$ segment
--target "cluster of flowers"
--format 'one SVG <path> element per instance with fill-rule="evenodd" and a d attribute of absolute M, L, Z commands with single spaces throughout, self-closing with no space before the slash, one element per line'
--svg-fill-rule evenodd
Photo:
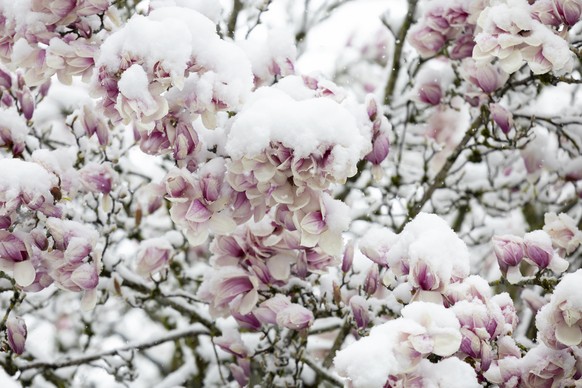
<path fill-rule="evenodd" d="M 573 58 L 569 50 L 565 37 L 569 28 L 578 21 L 582 10 L 582 5 L 579 1 L 559 0 L 538 1 L 532 4 L 525 0 L 487 1 L 435 1 L 431 2 L 420 21 L 410 29 L 409 41 L 423 59 L 441 53 L 448 47 L 448 57 L 456 60 L 471 57 L 475 59 L 488 62 L 497 57 L 502 68 L 509 73 L 515 72 L 526 62 L 535 74 L 547 73 L 551 70 L 559 72 L 571 70 Z"/>
<path fill-rule="evenodd" d="M 55 73 L 63 83 L 70 84 L 73 76 L 80 75 L 86 78 L 91 76 L 99 40 L 93 33 L 101 29 L 104 16 L 110 5 L 110 0 L 65 0 L 61 1 L 35 0 L 30 3 L 30 10 L 23 9 L 18 2 L 1 2 L 0 7 L 0 37 L 0 47 L 0 58 L 14 70 L 19 69 L 24 70 L 24 78 L 28 87 L 42 85 Z M 22 12 L 27 12 L 26 17 L 22 17 Z"/>
<path fill-rule="evenodd" d="M 26 292 L 37 292 L 54 283 L 59 288 L 75 292 L 84 292 L 82 306 L 89 310 L 96 302 L 96 288 L 98 284 L 100 268 L 100 252 L 98 248 L 99 235 L 92 227 L 75 221 L 63 219 L 64 214 L 63 207 L 59 202 L 63 195 L 58 176 L 38 163 L 23 161 L 19 159 L 0 159 L 0 237 L 0 265 L 2 269 L 11 272 L 17 286 Z M 85 191 L 109 192 L 112 178 L 101 167 L 89 166 L 79 173 L 79 183 Z M 19 354 L 23 352 L 26 333 L 24 321 L 15 315 L 7 321 L 8 341 L 13 351 Z M 31 222 L 22 222 L 27 217 Z"/>
<path fill-rule="evenodd" d="M 254 86 L 250 62 L 242 50 L 233 44 L 219 38 L 214 24 L 208 18 L 192 9 L 159 6 L 146 16 L 135 15 L 122 27 L 107 37 L 101 46 L 96 62 L 96 71 L 93 81 L 94 94 L 101 97 L 101 106 L 107 116 L 115 122 L 132 123 L 136 140 L 138 140 L 143 151 L 149 154 L 161 154 L 172 152 L 176 161 L 195 160 L 195 153 L 199 144 L 199 136 L 193 126 L 193 121 L 200 117 L 207 128 L 214 128 L 216 124 L 216 112 L 235 110 Z"/>
<path fill-rule="evenodd" d="M 539 271 L 549 269 L 559 275 L 568 269 L 568 263 L 562 256 L 572 253 L 582 242 L 582 233 L 577 229 L 574 219 L 563 213 L 558 216 L 554 213 L 548 213 L 545 217 L 545 224 L 543 229 L 526 233 L 523 238 L 511 235 L 497 236 L 493 237 L 494 250 L 500 269 L 509 282 L 516 283 L 522 280 L 523 276 L 520 267 L 523 260 Z"/>
<path fill-rule="evenodd" d="M 410 29 L 408 40 L 423 58 L 427 58 L 439 54 L 449 45 L 448 56 L 453 59 L 463 59 L 471 56 L 474 46 L 473 35 L 475 31 L 475 20 L 483 5 L 481 1 L 432 1 L 429 5 L 420 21 Z"/>
<path fill-rule="evenodd" d="M 538 343 L 525 352 L 521 350 L 513 337 L 518 323 L 518 317 L 511 297 L 506 293 L 495 294 L 485 279 L 476 275 L 468 276 L 468 253 L 464 244 L 446 224 L 435 215 L 420 213 L 398 236 L 384 229 L 373 231 L 361 241 L 360 248 L 363 254 L 384 271 L 384 282 L 405 306 L 396 318 L 373 327 L 369 336 L 360 339 L 338 352 L 334 362 L 337 370 L 354 387 L 379 386 L 402 386 L 403 382 L 424 386 L 423 381 L 446 385 L 449 377 L 453 380 L 463 378 L 463 386 L 479 386 L 482 381 L 509 387 L 525 386 L 538 387 L 554 383 L 571 384 L 582 376 L 580 367 L 582 335 L 581 302 L 571 298 L 576 282 L 580 281 L 582 270 L 563 276 L 549 300 L 538 297 L 529 297 L 537 305 L 536 326 L 538 330 Z M 513 239 L 495 237 L 493 243 L 502 270 L 507 268 L 506 258 L 511 260 L 527 251 L 528 260 L 544 269 L 554 260 L 561 273 L 567 268 L 567 262 L 555 252 L 570 253 L 578 247 L 582 234 L 566 215 L 557 216 L 551 213 L 546 216 L 545 231 L 530 232 L 520 243 Z M 358 327 L 364 327 L 375 318 L 370 317 L 369 306 L 373 300 L 355 296 L 350 303 Z M 436 376 L 435 371 L 443 363 L 454 368 L 448 376 Z M 437 355 L 442 360 L 435 364 L 427 360 Z M 373 290 L 377 297 L 384 298 L 384 293 Z M 470 359 L 472 367 L 465 363 Z"/>
<path fill-rule="evenodd" d="M 489 61 L 494 58 L 498 59 L 503 69 L 509 73 L 517 72 L 525 61 L 534 74 L 542 74 L 550 71 L 559 72 L 567 72 L 571 70 L 573 65 L 573 56 L 565 39 L 569 27 L 579 19 L 582 8 L 580 1 L 562 0 L 543 1 L 532 4 L 524 0 L 509 0 L 504 2 L 494 3 L 484 9 L 480 14 L 477 21 L 478 28 L 475 37 L 475 48 L 473 52 L 473 59 Z"/>

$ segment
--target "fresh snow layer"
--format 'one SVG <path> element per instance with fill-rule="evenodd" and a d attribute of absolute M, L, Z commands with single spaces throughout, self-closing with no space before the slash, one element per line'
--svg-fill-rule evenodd
<path fill-rule="evenodd" d="M 58 185 L 57 177 L 48 172 L 48 171 L 38 164 L 17 159 L 0 159 L 0 191 L 6 201 L 16 198 L 22 192 L 46 195 L 47 198 L 52 198 L 50 191 L 51 188 Z"/>
<path fill-rule="evenodd" d="M 234 159 L 253 158 L 268 148 L 271 142 L 278 142 L 292 149 L 296 158 L 303 158 L 313 155 L 321 156 L 325 150 L 332 147 L 333 171 L 345 173 L 346 166 L 354 167 L 357 162 L 369 149 L 370 143 L 360 132 L 355 118 L 349 111 L 333 100 L 326 98 L 313 98 L 297 101 L 280 90 L 265 87 L 257 90 L 252 96 L 234 121 L 227 141 L 226 150 Z"/>

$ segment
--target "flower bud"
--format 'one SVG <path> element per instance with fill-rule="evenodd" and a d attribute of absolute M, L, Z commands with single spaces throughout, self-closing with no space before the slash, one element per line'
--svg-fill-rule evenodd
<path fill-rule="evenodd" d="M 379 277 L 379 269 L 377 264 L 373 264 L 366 276 L 364 283 L 364 291 L 369 295 L 373 295 L 376 291 L 380 282 Z"/>
<path fill-rule="evenodd" d="M 527 233 L 524 237 L 524 242 L 525 252 L 530 261 L 535 265 L 541 269 L 547 268 L 554 254 L 550 237 L 546 232 L 540 230 Z"/>
<path fill-rule="evenodd" d="M 160 270 L 169 262 L 173 248 L 167 240 L 163 238 L 151 238 L 153 239 L 144 240 L 140 245 L 140 249 L 138 252 L 137 257 L 136 272 L 142 276 L 147 276 Z"/>
<path fill-rule="evenodd" d="M 27 334 L 27 329 L 25 321 L 21 318 L 17 316 L 11 314 L 8 318 L 6 322 L 7 333 L 7 337 L 9 345 L 13 352 L 19 355 L 23 353 L 25 349 L 25 345 Z"/>
<path fill-rule="evenodd" d="M 349 302 L 353 317 L 358 329 L 362 329 L 366 328 L 369 322 L 368 308 L 368 304 L 366 300 L 362 297 L 358 295 L 356 295 L 351 298 Z"/>
<path fill-rule="evenodd" d="M 352 265 L 354 257 L 354 250 L 355 252 L 354 244 L 353 240 L 350 240 L 347 244 L 344 251 L 341 269 L 343 273 L 347 273 L 352 267 Z"/>
<path fill-rule="evenodd" d="M 499 126 L 503 133 L 507 134 L 511 129 L 513 125 L 513 121 L 512 114 L 505 108 L 498 104 L 494 103 L 489 105 L 490 112 L 494 122 Z"/>
<path fill-rule="evenodd" d="M 509 235 L 504 235 L 502 236 L 494 236 L 492 239 L 493 246 L 496 258 L 502 271 L 506 274 L 508 267 L 518 266 L 522 260 L 524 255 L 523 240 L 515 236 Z"/>
<path fill-rule="evenodd" d="M 277 315 L 277 324 L 284 327 L 295 330 L 299 330 L 304 329 L 308 327 L 313 323 L 314 319 L 313 313 L 309 310 L 302 306 L 297 304 L 291 304 L 280 311 Z"/>
<path fill-rule="evenodd" d="M 437 82 L 429 82 L 424 84 L 419 88 L 418 93 L 418 97 L 421 102 L 432 105 L 437 105 L 440 103 L 442 96 L 442 92 L 440 84 Z"/>

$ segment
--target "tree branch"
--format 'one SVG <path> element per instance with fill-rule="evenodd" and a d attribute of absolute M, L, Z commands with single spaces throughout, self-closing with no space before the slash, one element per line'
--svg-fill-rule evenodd
<path fill-rule="evenodd" d="M 390 105 L 392 97 L 399 74 L 401 63 L 402 51 L 407 33 L 411 26 L 418 1 L 416 0 L 408 0 L 408 11 L 396 38 L 394 52 L 392 62 L 392 68 L 384 92 L 384 105 Z"/>
<path fill-rule="evenodd" d="M 132 351 L 139 351 L 155 347 L 164 343 L 174 341 L 188 336 L 209 335 L 208 331 L 199 327 L 199 325 L 194 325 L 185 329 L 180 329 L 173 331 L 166 335 L 148 342 L 130 344 L 116 349 L 96 353 L 76 358 L 59 361 L 47 362 L 42 361 L 19 365 L 16 365 L 20 371 L 24 371 L 32 369 L 58 369 L 73 366 L 85 364 L 98 360 L 104 357 L 118 355 L 123 352 Z"/>
<path fill-rule="evenodd" d="M 338 387 L 342 387 L 345 385 L 341 381 L 331 374 L 321 366 L 319 365 L 313 360 L 306 356 L 302 356 L 302 361 L 312 369 L 321 379 L 330 383 L 334 386 Z"/>
<path fill-rule="evenodd" d="M 444 185 L 447 175 L 460 155 L 464 150 L 469 141 L 476 135 L 479 128 L 484 123 L 483 111 L 473 122 L 458 145 L 456 147 L 451 155 L 447 158 L 445 163 L 435 177 L 432 182 L 424 192 L 422 198 L 418 201 L 412 203 L 409 207 L 407 218 L 398 229 L 398 232 L 402 230 L 408 221 L 412 220 L 422 209 L 424 205 L 428 202 L 436 190 Z"/>

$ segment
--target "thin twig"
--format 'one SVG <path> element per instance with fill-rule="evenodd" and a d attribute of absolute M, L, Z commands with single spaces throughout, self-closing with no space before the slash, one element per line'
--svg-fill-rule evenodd
<path fill-rule="evenodd" d="M 401 231 L 408 221 L 412 220 L 422 209 L 425 204 L 429 201 L 435 191 L 444 185 L 447 176 L 450 170 L 461 154 L 464 150 L 468 142 L 476 135 L 484 120 L 482 112 L 472 123 L 468 130 L 466 132 L 464 137 L 456 147 L 452 154 L 447 158 L 445 163 L 435 177 L 430 185 L 426 189 L 421 199 L 418 201 L 413 202 L 409 209 L 407 218 L 397 230 Z"/>
<path fill-rule="evenodd" d="M 408 0 L 408 11 L 396 38 L 391 71 L 384 92 L 384 104 L 389 105 L 391 101 L 392 97 L 399 74 L 401 63 L 402 51 L 407 33 L 411 26 L 416 8 L 417 4 L 417 0 Z"/>

